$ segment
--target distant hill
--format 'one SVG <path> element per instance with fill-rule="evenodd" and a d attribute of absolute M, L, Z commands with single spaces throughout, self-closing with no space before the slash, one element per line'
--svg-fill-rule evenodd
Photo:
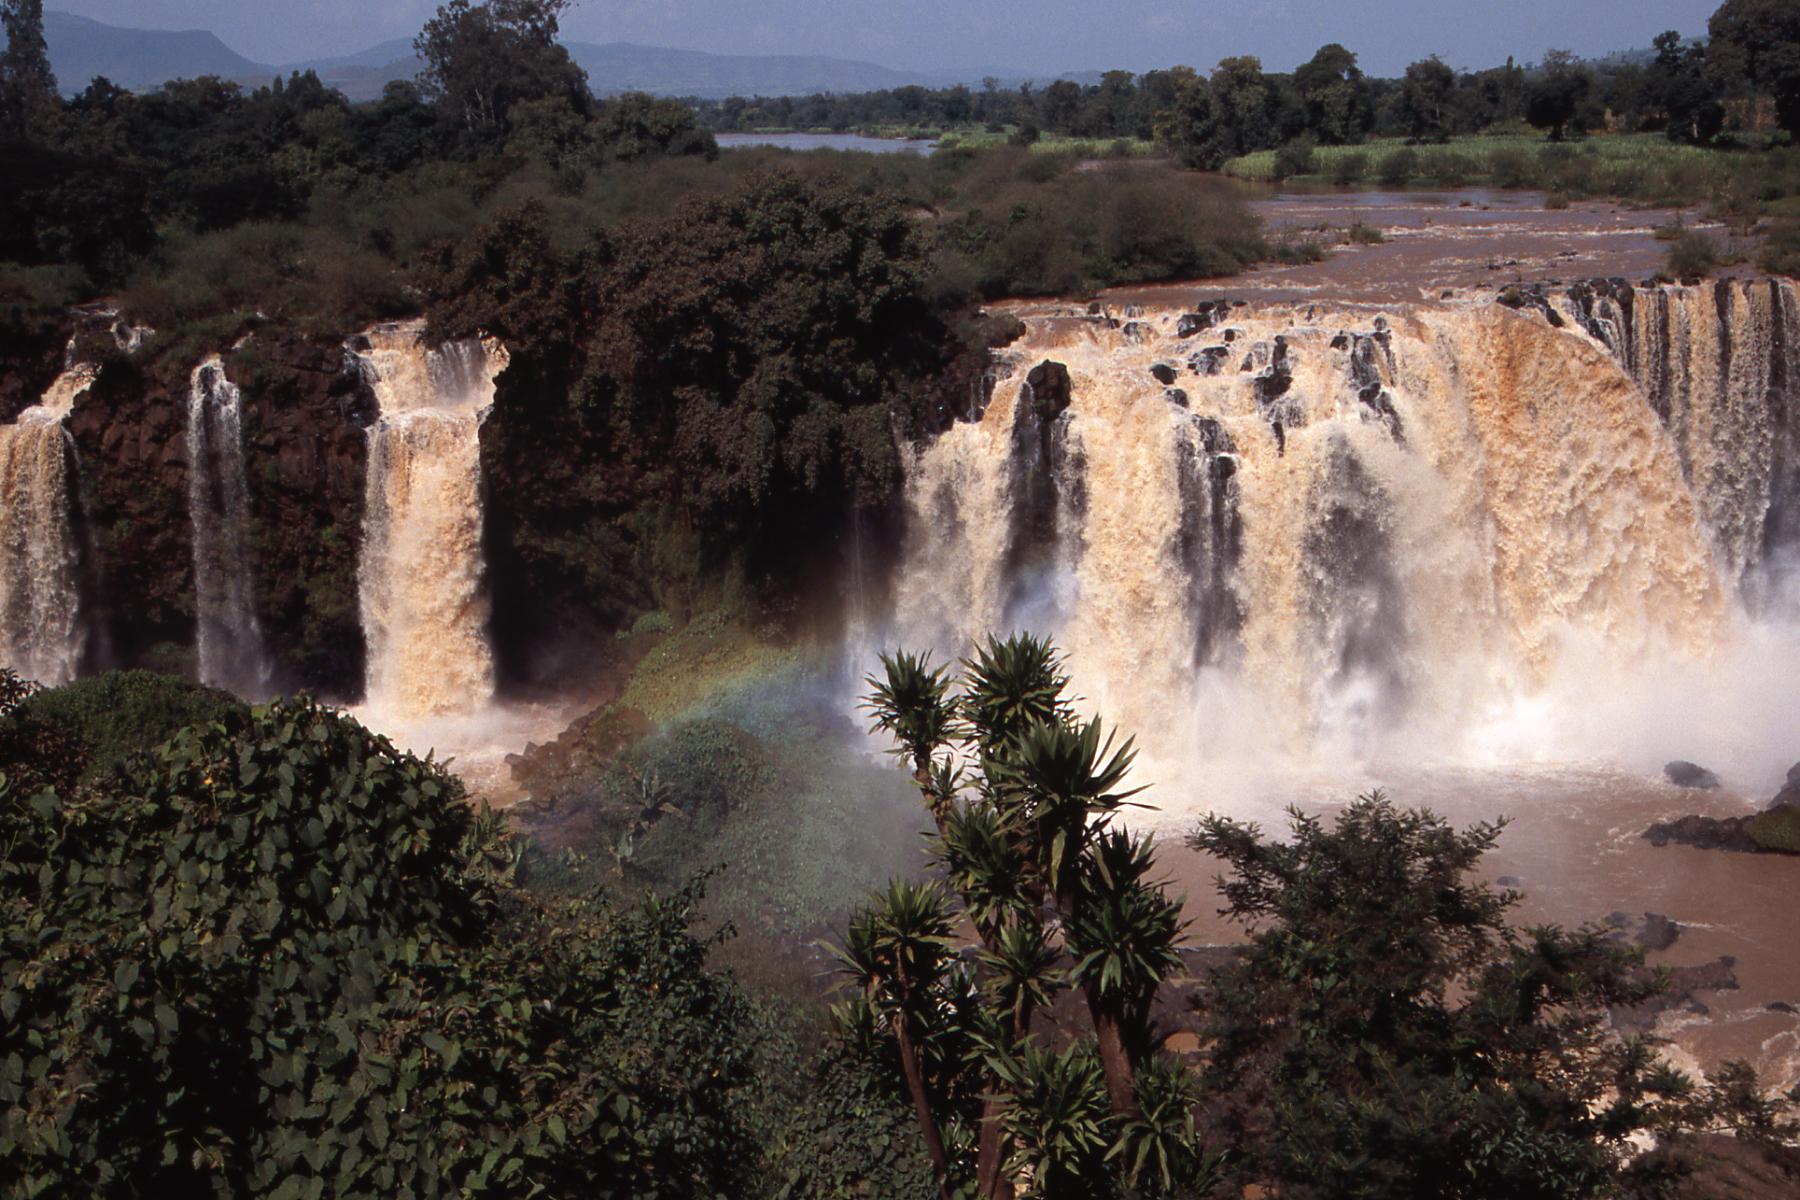
<path fill-rule="evenodd" d="M 204 30 L 172 31 L 131 29 L 112 26 L 73 14 L 52 11 L 44 14 L 44 28 L 51 64 L 61 88 L 68 95 L 84 90 L 95 77 L 104 76 L 117 85 L 136 91 L 155 87 L 168 80 L 213 75 L 237 79 L 268 78 L 274 69 L 246 58 L 229 49 L 215 34 Z"/>
<path fill-rule="evenodd" d="M 413 79 L 421 67 L 409 39 L 392 39 L 356 53 L 276 66 L 255 62 L 231 50 L 216 35 L 205 31 L 162 31 L 121 28 L 61 11 L 44 15 L 52 66 L 65 93 L 79 92 L 98 74 L 132 90 L 149 90 L 171 79 L 213 74 L 254 86 L 296 70 L 311 70 L 354 101 L 377 98 L 388 81 Z M 988 74 L 1016 87 L 1020 74 L 1003 70 L 907 71 L 861 61 L 809 55 L 772 56 L 720 55 L 631 44 L 566 42 L 571 55 L 588 73 L 594 92 L 603 95 L 636 90 L 666 96 L 718 99 L 736 95 L 803 95 L 818 92 L 857 93 L 909 85 L 940 87 L 961 82 L 976 86 Z"/>

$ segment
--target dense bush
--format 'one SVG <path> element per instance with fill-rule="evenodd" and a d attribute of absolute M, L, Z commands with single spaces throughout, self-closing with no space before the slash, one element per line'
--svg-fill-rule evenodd
<path fill-rule="evenodd" d="M 751 1144 L 734 1110 L 749 1080 L 749 1052 L 733 1035 L 750 1011 L 732 983 L 703 969 L 707 947 L 688 933 L 691 893 L 622 910 L 595 896 L 547 903 L 516 892 L 507 880 L 512 855 L 493 818 L 469 809 L 452 778 L 328 710 L 297 700 L 259 709 L 237 726 L 190 727 L 101 789 L 27 794 L 0 780 L 0 836 L 11 849 L 0 869 L 0 1191 L 29 1195 L 676 1196 L 744 1193 L 752 1171 Z"/>
<path fill-rule="evenodd" d="M 1289 842 L 1264 841 L 1259 829 L 1216 816 L 1202 821 L 1189 844 L 1224 860 L 1223 894 L 1232 914 L 1255 928 L 1247 954 L 1210 975 L 1207 1033 L 1215 1042 L 1206 1075 L 1209 1117 L 1238 1149 L 1242 1177 L 1275 1183 L 1283 1195 L 1346 1197 L 1440 1196 L 1509 1198 L 1612 1195 L 1634 1130 L 1669 1128 L 1669 1111 L 1686 1098 L 1690 1083 L 1655 1063 L 1647 1043 L 1618 1040 L 1607 1027 L 1608 1006 L 1637 1003 L 1656 989 L 1633 953 L 1595 929 L 1514 928 L 1505 919 L 1517 898 L 1468 877 L 1501 830 L 1489 824 L 1459 832 L 1428 812 L 1399 810 L 1378 794 L 1353 803 L 1330 824 L 1294 812 Z"/>
<path fill-rule="evenodd" d="M 141 670 L 106 673 L 33 694 L 0 718 L 13 732 L 27 726 L 54 727 L 70 739 L 76 761 L 68 764 L 86 782 L 108 771 L 132 753 L 152 749 L 186 726 L 238 721 L 249 710 L 235 696 L 172 676 Z"/>

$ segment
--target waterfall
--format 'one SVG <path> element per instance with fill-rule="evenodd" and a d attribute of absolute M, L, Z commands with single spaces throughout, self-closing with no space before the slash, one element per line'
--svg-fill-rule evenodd
<path fill-rule="evenodd" d="M 1639 288 L 1598 282 L 1571 289 L 1570 311 L 1590 315 L 1580 326 L 1609 349 L 1635 380 L 1675 440 L 1682 467 L 1729 577 L 1755 609 L 1794 604 L 1800 554 L 1800 379 L 1800 306 L 1791 280 L 1725 280 L 1699 286 Z"/>
<path fill-rule="evenodd" d="M 495 674 L 486 629 L 489 612 L 484 576 L 479 427 L 493 399 L 495 378 L 508 362 L 497 342 L 464 341 L 429 350 L 421 340 L 423 323 L 380 326 L 366 333 L 356 353 L 377 400 L 380 415 L 370 430 L 359 596 L 368 655 L 368 703 L 379 712 L 405 717 L 470 711 L 492 698 Z"/>
<path fill-rule="evenodd" d="M 907 467 L 907 525 L 888 640 L 956 656 L 985 632 L 1030 628 L 1059 638 L 1088 705 L 1141 734 L 1161 760 L 1473 763 L 1657 752 L 1657 736 L 1735 748 L 1800 700 L 1800 688 L 1756 664 L 1757 612 L 1786 586 L 1776 575 L 1800 539 L 1800 421 L 1786 395 L 1800 349 L 1800 312 L 1790 284 L 1763 281 L 1693 289 L 1578 289 L 1557 303 L 1573 318 L 1559 324 L 1475 299 L 1381 311 L 1359 307 L 1203 305 L 1201 313 L 1149 312 L 1126 322 L 1046 305 L 1022 310 L 1028 334 L 1008 349 L 992 403 L 913 453 Z"/>
<path fill-rule="evenodd" d="M 38 405 L 24 410 L 13 424 L 0 426 L 0 601 L 0 662 L 24 676 L 53 686 L 73 680 L 84 644 L 78 618 L 77 546 L 71 521 L 71 469 L 75 449 L 63 424 L 78 397 L 93 384 L 98 370 L 87 364 L 73 364 L 58 377 Z"/>
<path fill-rule="evenodd" d="M 242 440 L 240 390 L 228 380 L 221 358 L 213 355 L 194 370 L 190 380 L 187 443 L 189 459 L 189 506 L 193 530 L 197 641 L 200 680 L 251 697 L 260 697 L 268 689 L 270 670 L 255 609 L 249 550 L 249 491 Z"/>

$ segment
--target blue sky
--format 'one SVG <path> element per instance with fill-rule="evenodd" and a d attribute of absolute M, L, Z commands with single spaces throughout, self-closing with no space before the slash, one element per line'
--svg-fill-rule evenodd
<path fill-rule="evenodd" d="M 1436 52 L 1460 68 L 1536 59 L 1546 48 L 1567 48 L 1587 56 L 1646 45 L 1666 28 L 1699 35 L 1718 0 L 910 0 L 583 0 L 564 22 L 565 36 L 586 41 L 627 41 L 715 52 L 825 54 L 914 69 L 996 67 L 1030 74 L 1120 68 L 1138 71 L 1181 63 L 1207 68 L 1228 54 L 1258 54 L 1270 70 L 1289 70 L 1324 42 L 1342 42 L 1375 74 L 1396 74 L 1414 59 Z M 353 52 L 382 40 L 411 36 L 436 7 L 437 0 L 49 0 L 46 6 L 135 27 L 211 29 L 242 54 L 272 64 Z"/>

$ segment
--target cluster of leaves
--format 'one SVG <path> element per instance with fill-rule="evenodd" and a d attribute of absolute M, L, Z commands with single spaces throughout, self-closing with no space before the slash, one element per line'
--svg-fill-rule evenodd
<path fill-rule="evenodd" d="M 1183 1065 L 1156 1053 L 1148 1006 L 1161 982 L 1179 968 L 1180 904 L 1152 879 L 1152 845 L 1110 825 L 1135 792 L 1123 786 L 1135 753 L 1074 713 L 1060 656 L 1045 640 L 1026 635 L 990 641 L 964 664 L 958 692 L 947 672 L 910 653 L 887 655 L 866 702 L 877 730 L 891 736 L 936 824 L 935 855 L 960 909 L 939 884 L 896 881 L 852 917 L 838 955 L 855 991 L 835 1012 L 847 1044 L 895 1068 L 897 1091 L 909 1097 L 942 1197 L 967 1188 L 982 1196 L 1091 1196 L 1129 1187 L 1144 1195 L 1190 1194 L 1208 1187 L 1216 1164 L 1195 1135 L 1193 1080 Z M 1094 1039 L 1055 1049 L 1035 1025 L 1061 991 L 1079 991 L 1092 1021 Z M 980 947 L 972 957 L 958 953 L 954 934 L 966 921 Z"/>
<path fill-rule="evenodd" d="M 747 1020 L 748 1004 L 733 983 L 704 969 L 707 945 L 688 934 L 693 893 L 618 910 L 597 894 L 544 904 L 509 883 L 514 853 L 493 816 L 471 810 L 454 779 L 330 710 L 296 699 L 184 731 L 151 754 L 132 759 L 102 785 L 67 791 L 0 782 L 0 906 L 0 1190 L 16 1195 L 679 1196 L 744 1192 L 751 1145 L 733 1108 L 750 1078 L 749 1053 L 726 1032 Z"/>

